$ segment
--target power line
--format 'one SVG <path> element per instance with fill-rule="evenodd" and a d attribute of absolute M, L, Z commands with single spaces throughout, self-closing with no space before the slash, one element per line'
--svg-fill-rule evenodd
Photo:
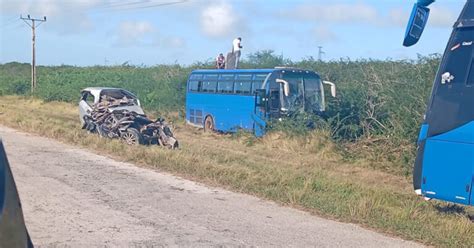
<path fill-rule="evenodd" d="M 115 11 L 128 10 L 143 9 L 160 7 L 164 6 L 175 5 L 185 3 L 189 1 L 190 0 L 182 0 L 171 2 L 159 2 L 148 0 L 139 0 L 141 1 L 132 2 L 118 3 L 101 6 L 97 7 L 101 10 L 113 10 Z"/>
<path fill-rule="evenodd" d="M 1 23 L 4 25 L 0 26 L 0 27 L 4 28 L 5 27 L 9 26 L 9 25 L 14 23 L 20 20 L 20 18 L 16 16 L 13 16 L 13 17 L 6 20 L 4 21 L 6 22 Z"/>
<path fill-rule="evenodd" d="M 141 1 L 131 2 L 114 2 L 107 4 L 102 5 L 97 7 L 109 8 L 113 8 L 117 7 L 126 6 L 136 5 L 149 3 L 152 1 L 148 0 L 139 0 Z"/>
<path fill-rule="evenodd" d="M 189 1 L 187 0 L 182 0 L 180 1 L 172 2 L 156 4 L 152 5 L 144 6 L 138 6 L 134 8 L 128 8 L 122 10 L 144 9 L 149 8 L 152 8 L 164 6 L 175 5 L 185 3 Z"/>
<path fill-rule="evenodd" d="M 35 32 L 36 28 L 42 24 L 44 22 L 46 22 L 46 16 L 43 17 L 43 19 L 39 19 L 31 18 L 28 14 L 26 18 L 20 16 L 20 19 L 24 21 L 27 25 L 31 27 L 32 31 L 32 57 L 31 78 L 31 92 L 35 92 L 34 91 L 37 85 L 36 78 L 36 55 L 35 50 L 36 36 Z"/>

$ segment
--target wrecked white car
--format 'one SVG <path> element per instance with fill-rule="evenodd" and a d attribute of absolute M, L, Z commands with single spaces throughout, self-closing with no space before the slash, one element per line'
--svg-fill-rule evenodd
<path fill-rule="evenodd" d="M 174 136 L 170 128 L 162 118 L 159 118 L 155 121 L 150 120 L 145 114 L 137 97 L 130 92 L 123 89 L 113 88 L 91 87 L 82 90 L 79 105 L 80 120 L 83 128 L 93 133 L 97 133 L 103 137 L 114 138 L 120 139 L 130 145 L 137 145 L 141 144 L 150 145 L 154 144 L 173 149 L 178 148 L 178 142 Z"/>

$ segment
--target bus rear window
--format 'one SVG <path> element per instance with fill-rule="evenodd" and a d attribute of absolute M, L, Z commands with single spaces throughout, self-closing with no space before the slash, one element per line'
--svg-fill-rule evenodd
<path fill-rule="evenodd" d="M 249 82 L 235 82 L 235 93 L 238 94 L 250 94 L 251 90 L 251 83 Z"/>
<path fill-rule="evenodd" d="M 190 81 L 189 84 L 189 88 L 188 86 L 189 91 L 195 92 L 199 91 L 199 81 Z"/>
<path fill-rule="evenodd" d="M 202 82 L 202 92 L 216 92 L 217 82 L 213 81 L 206 81 Z"/>

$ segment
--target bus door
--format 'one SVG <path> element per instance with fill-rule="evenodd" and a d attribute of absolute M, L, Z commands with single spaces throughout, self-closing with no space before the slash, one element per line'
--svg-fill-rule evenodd
<path fill-rule="evenodd" d="M 474 144 L 471 144 L 449 140 L 449 137 L 437 137 L 427 138 L 425 146 L 424 163 L 422 177 L 422 192 L 426 197 L 446 200 L 467 205 L 472 201 L 472 178 L 474 159 Z"/>
<path fill-rule="evenodd" d="M 255 124 L 254 131 L 256 136 L 259 137 L 263 136 L 265 133 L 266 122 L 268 118 L 270 119 L 281 118 L 281 106 L 280 89 L 270 88 L 268 95 L 265 89 L 258 90 L 256 93 L 255 116 L 253 117 Z"/>
<path fill-rule="evenodd" d="M 256 74 L 254 80 L 254 85 L 256 81 L 258 86 L 254 91 L 255 97 L 254 126 L 254 133 L 256 137 L 262 137 L 266 132 L 267 123 L 270 118 L 274 117 L 275 108 L 274 105 L 274 99 L 279 97 L 278 93 L 275 93 L 272 89 L 275 85 L 274 78 L 278 75 L 272 74 L 260 74 L 262 75 Z M 257 80 L 258 76 L 261 81 Z M 256 88 L 253 85 L 252 88 Z"/>
<path fill-rule="evenodd" d="M 256 89 L 255 92 L 255 110 L 252 116 L 252 118 L 254 122 L 254 134 L 256 137 L 260 137 L 264 135 L 265 133 L 267 112 L 268 108 L 268 99 L 269 99 L 265 89 Z"/>
<path fill-rule="evenodd" d="M 277 82 L 281 77 L 281 72 L 275 72 L 277 73 L 272 73 L 266 82 L 266 86 L 268 97 L 268 106 L 267 110 L 268 112 L 267 117 L 270 119 L 277 119 L 281 117 L 282 115 L 282 99 L 283 95 L 282 93 L 281 84 Z"/>
<path fill-rule="evenodd" d="M 281 106 L 280 93 L 280 89 L 270 89 L 269 96 L 269 112 L 270 118 L 279 118 L 280 116 Z"/>

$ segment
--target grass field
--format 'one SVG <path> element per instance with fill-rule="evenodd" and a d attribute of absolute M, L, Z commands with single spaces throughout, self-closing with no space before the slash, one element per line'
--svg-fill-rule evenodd
<path fill-rule="evenodd" d="M 344 147 L 344 161 L 365 160 L 364 165 L 399 175 L 410 176 L 415 157 L 415 142 L 426 106 L 435 73 L 440 61 L 440 55 L 421 56 L 416 60 L 355 60 L 343 59 L 324 62 L 310 57 L 297 61 L 292 61 L 267 49 L 250 54 L 242 60 L 242 68 L 272 68 L 276 66 L 286 66 L 312 70 L 320 74 L 323 79 L 334 82 L 337 86 L 337 98 L 326 98 L 327 108 L 322 117 L 308 116 L 297 118 L 289 118 L 277 125 L 272 125 L 274 129 L 283 131 L 291 136 L 306 136 L 309 130 L 306 124 L 305 117 L 316 118 L 318 132 L 328 133 L 339 148 Z M 190 72 L 195 69 L 214 68 L 211 60 L 190 65 L 168 64 L 149 66 L 124 65 L 79 67 L 67 65 L 38 67 L 38 87 L 34 93 L 30 93 L 30 64 L 13 62 L 0 65 L 0 95 L 11 95 L 32 96 L 47 101 L 59 101 L 76 103 L 81 89 L 90 86 L 120 87 L 131 91 L 139 97 L 144 107 L 150 110 L 167 114 L 175 113 L 182 118 L 184 114 L 186 81 Z"/>
<path fill-rule="evenodd" d="M 133 162 L 141 166 L 167 171 L 187 178 L 272 200 L 282 204 L 303 209 L 318 215 L 346 222 L 350 222 L 403 238 L 441 247 L 474 247 L 474 224 L 468 219 L 468 213 L 473 213 L 473 209 L 469 207 L 464 208 L 434 201 L 427 202 L 414 195 L 411 186 L 411 179 L 396 171 L 392 172 L 383 160 L 365 159 L 363 155 L 347 159 L 342 148 L 332 140 L 329 132 L 322 130 L 316 130 L 304 137 L 288 137 L 288 134 L 274 132 L 260 140 L 246 134 L 230 135 L 206 134 L 199 130 L 186 126 L 180 121 L 173 123 L 175 133 L 180 142 L 182 149 L 173 151 L 154 147 L 129 147 L 119 142 L 100 138 L 80 129 L 76 104 L 60 102 L 45 102 L 35 99 L 12 96 L 0 96 L 0 124 L 25 131 L 56 139 L 60 141 L 89 149 L 99 154 L 107 155 L 120 160 Z"/>

